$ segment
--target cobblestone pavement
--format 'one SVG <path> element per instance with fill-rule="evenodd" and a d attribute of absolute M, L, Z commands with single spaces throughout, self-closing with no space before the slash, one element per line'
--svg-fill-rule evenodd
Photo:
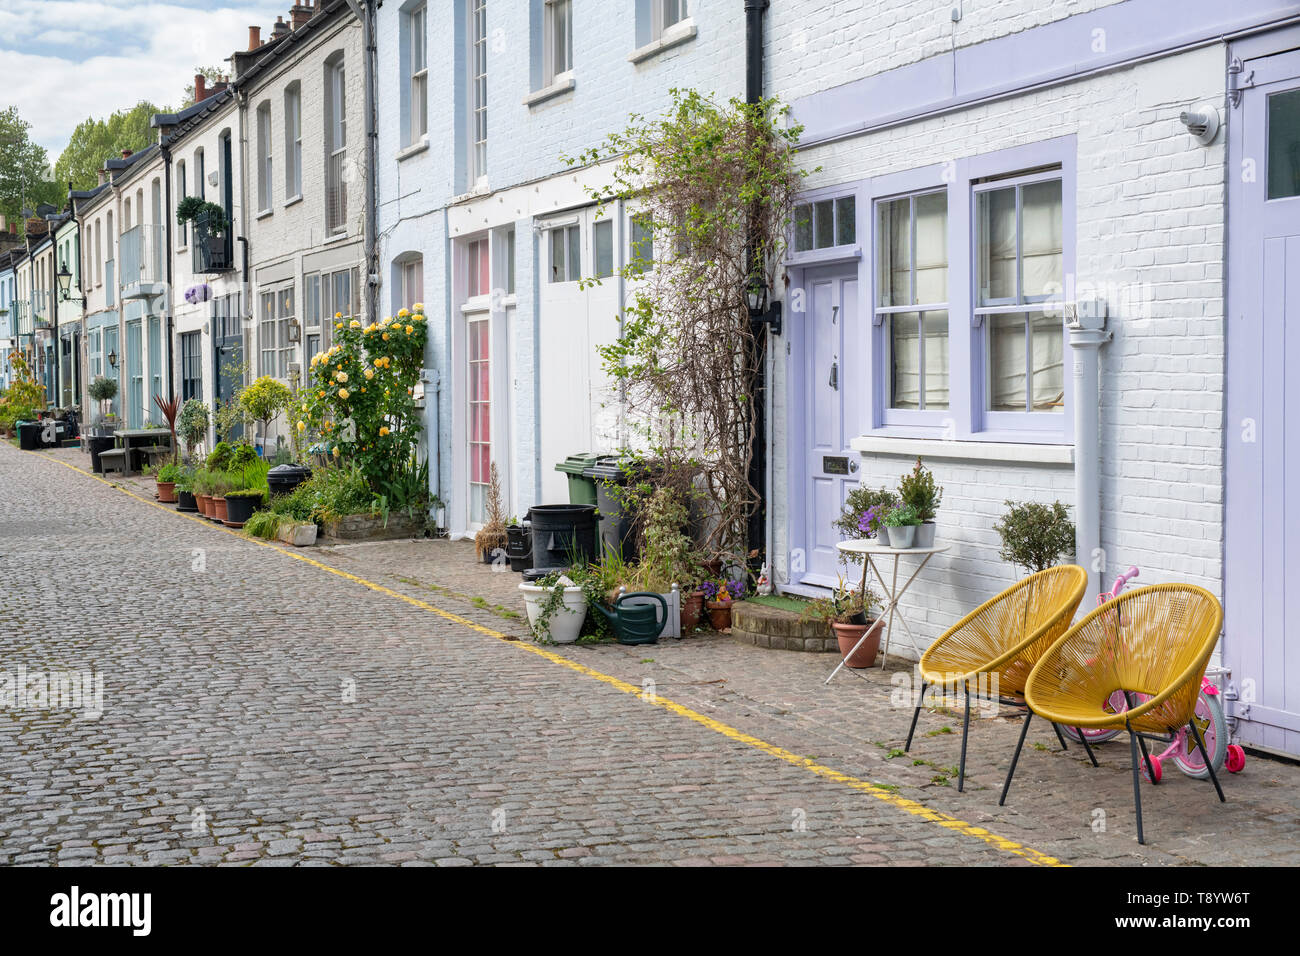
<path fill-rule="evenodd" d="M 1019 865 L 1054 857 L 1070 863 L 1300 863 L 1300 767 L 1255 758 L 1224 783 L 1229 803 L 1218 804 L 1209 785 L 1174 772 L 1143 794 L 1149 847 L 1134 842 L 1127 746 L 1103 745 L 1100 770 L 1086 767 L 1077 748 L 1058 754 L 1049 727 L 1032 729 L 1007 809 L 995 804 L 1020 721 L 1008 712 L 973 727 L 966 794 L 949 782 L 959 749 L 960 717 L 924 713 L 913 754 L 897 756 L 911 711 L 890 705 L 891 671 L 844 675 L 823 687 L 833 657 L 758 649 L 710 634 L 638 648 L 609 645 L 551 648 L 545 657 L 493 634 L 524 635 L 514 577 L 473 564 L 462 542 L 393 542 L 282 552 L 141 501 L 54 462 L 55 457 L 86 467 L 78 452 L 28 454 L 0 445 L 0 671 L 93 670 L 104 677 L 103 716 L 89 720 L 63 708 L 0 710 L 0 863 L 410 864 L 774 863 Z M 659 706 L 637 697 L 651 680 Z"/>

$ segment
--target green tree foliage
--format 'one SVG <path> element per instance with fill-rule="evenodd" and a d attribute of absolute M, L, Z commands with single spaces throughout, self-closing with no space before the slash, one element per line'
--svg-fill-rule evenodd
<path fill-rule="evenodd" d="M 15 106 L 0 111 L 0 212 L 12 223 L 20 222 L 23 208 L 35 210 L 42 202 L 62 206 L 66 199 L 65 189 L 57 178 L 51 180 L 46 150 L 31 139 L 29 123 L 22 119 Z"/>
<path fill-rule="evenodd" d="M 120 157 L 123 150 L 140 151 L 156 141 L 157 133 L 150 125 L 151 116 L 166 110 L 146 101 L 141 101 L 130 109 L 116 111 L 106 121 L 89 117 L 76 127 L 67 146 L 55 164 L 54 172 L 57 183 L 71 182 L 75 190 L 92 189 L 98 182 L 98 172 L 106 160 Z"/>

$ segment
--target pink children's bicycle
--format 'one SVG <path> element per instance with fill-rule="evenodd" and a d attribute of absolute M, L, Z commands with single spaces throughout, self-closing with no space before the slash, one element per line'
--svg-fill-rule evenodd
<path fill-rule="evenodd" d="M 1225 766 L 1230 773 L 1240 773 L 1246 764 L 1244 750 L 1238 745 L 1230 743 L 1230 735 L 1220 696 L 1220 688 L 1210 676 L 1221 677 L 1226 672 L 1216 668 L 1203 677 L 1194 718 L 1216 772 Z M 1180 771 L 1193 778 L 1204 779 L 1209 775 L 1204 759 L 1184 726 L 1172 735 L 1165 750 L 1158 754 L 1150 754 L 1151 773 L 1144 760 L 1140 765 L 1142 776 L 1157 783 L 1161 780 L 1163 762 L 1171 759 Z M 1122 730 L 1063 727 L 1064 733 L 1072 739 L 1083 742 L 1086 748 L 1119 735 Z M 1149 699 L 1149 695 L 1117 689 L 1107 701 L 1106 711 L 1120 713 Z M 1140 575 L 1137 567 L 1131 567 L 1116 579 L 1112 590 L 1098 595 L 1098 607 L 1118 596 L 1127 583 Z M 1116 622 L 1116 627 L 1124 627 L 1123 619 Z"/>

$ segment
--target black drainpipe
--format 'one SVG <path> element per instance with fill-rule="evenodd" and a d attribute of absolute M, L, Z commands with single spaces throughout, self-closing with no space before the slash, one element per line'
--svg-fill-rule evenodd
<path fill-rule="evenodd" d="M 754 398 L 754 427 L 752 433 L 749 476 L 749 484 L 757 492 L 758 502 L 748 521 L 748 547 L 751 553 L 758 552 L 759 558 L 751 564 L 756 568 L 770 558 L 765 554 L 768 501 L 766 451 L 767 405 L 766 358 L 769 331 L 765 321 L 753 324 L 755 381 Z M 764 81 L 763 15 L 769 4 L 769 0 L 745 0 L 746 36 L 746 103 L 757 104 L 763 99 Z"/>
<path fill-rule="evenodd" d="M 166 263 L 167 353 L 168 357 L 167 397 L 175 396 L 174 365 L 175 361 L 174 324 L 175 291 L 173 287 L 172 238 L 172 198 L 171 194 L 172 178 L 172 155 L 167 147 L 162 147 L 161 152 L 164 159 L 164 206 L 162 211 L 164 220 L 163 253 Z"/>

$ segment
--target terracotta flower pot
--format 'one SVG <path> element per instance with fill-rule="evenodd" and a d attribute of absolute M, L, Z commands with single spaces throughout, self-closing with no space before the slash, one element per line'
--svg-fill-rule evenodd
<path fill-rule="evenodd" d="M 683 596 L 680 611 L 680 628 L 683 636 L 693 632 L 698 627 L 703 611 L 703 593 L 697 590 Z"/>
<path fill-rule="evenodd" d="M 174 490 L 174 482 L 156 482 L 157 487 L 158 499 L 161 503 L 175 503 L 177 500 Z"/>
<path fill-rule="evenodd" d="M 227 520 L 227 505 L 226 500 L 223 495 L 222 497 L 214 497 L 213 501 L 214 509 L 214 520 L 223 522 Z"/>
<path fill-rule="evenodd" d="M 207 494 L 196 493 L 195 497 L 198 508 L 199 514 L 204 517 L 208 517 L 210 498 Z"/>
<path fill-rule="evenodd" d="M 845 666 L 858 669 L 867 668 L 873 665 L 878 652 L 883 625 L 883 619 L 878 619 L 867 625 L 833 623 L 832 626 L 836 636 L 841 656 L 849 655 Z M 856 652 L 850 653 L 862 638 L 864 634 L 868 635 Z"/>
<path fill-rule="evenodd" d="M 706 602 L 708 610 L 710 622 L 714 630 L 721 631 L 729 629 L 732 624 L 732 612 L 733 602 Z"/>

